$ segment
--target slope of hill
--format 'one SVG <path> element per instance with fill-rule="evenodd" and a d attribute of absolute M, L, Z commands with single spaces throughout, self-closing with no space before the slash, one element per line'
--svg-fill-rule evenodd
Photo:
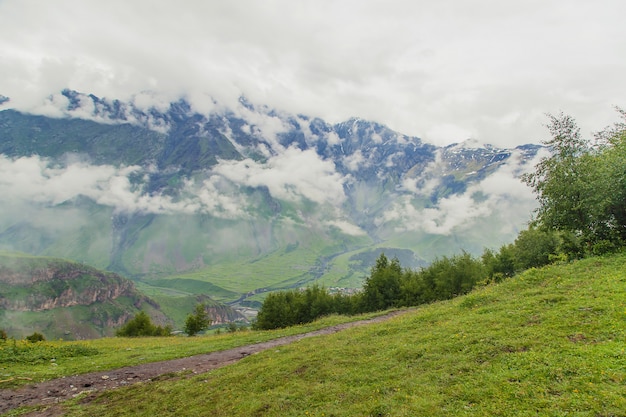
<path fill-rule="evenodd" d="M 204 295 L 202 289 L 191 292 L 163 293 L 150 288 L 155 296 L 147 296 L 137 289 L 133 282 L 115 273 L 101 271 L 86 265 L 66 260 L 15 253 L 0 252 L 0 329 L 4 329 L 10 337 L 21 338 L 36 331 L 51 339 L 87 339 L 113 335 L 116 330 L 141 310 L 147 311 L 154 321 L 160 325 L 171 324 L 176 329 L 182 329 L 186 318 L 196 304 L 205 304 L 213 324 L 222 324 L 234 321 L 247 321 L 246 317 L 231 308 Z"/>
<path fill-rule="evenodd" d="M 40 257 L 22 254 L 0 252 L 0 328 L 4 328 L 11 337 L 19 338 L 36 331 L 41 333 L 47 338 L 82 339 L 114 335 L 115 329 L 123 324 L 141 309 L 146 309 L 159 323 L 164 323 L 167 319 L 160 311 L 158 304 L 138 292 L 132 282 L 116 274 L 97 270 L 86 265 L 60 259 Z"/>
<path fill-rule="evenodd" d="M 488 286 L 456 299 L 425 306 L 384 323 L 348 330 L 329 336 L 305 339 L 291 345 L 250 356 L 231 366 L 181 380 L 165 380 L 108 393 L 87 404 L 83 399 L 67 409 L 70 415 L 178 415 L 182 412 L 190 416 L 274 416 L 295 415 L 328 416 L 438 416 L 459 415 L 482 416 L 562 416 L 566 415 L 621 416 L 626 408 L 625 384 L 626 378 L 626 322 L 624 296 L 626 254 L 611 257 L 588 259 L 570 264 L 530 270 L 500 284 Z"/>
<path fill-rule="evenodd" d="M 526 222 L 535 203 L 531 195 L 516 178 L 530 166 L 539 149 L 536 145 L 504 150 L 467 142 L 441 149 L 373 122 L 355 119 L 333 125 L 304 115 L 283 114 L 242 100 L 239 108 L 199 112 L 183 100 L 156 109 L 64 90 L 60 118 L 24 114 L 11 110 L 0 111 L 0 187 L 0 248 L 71 259 L 116 272 L 167 291 L 190 279 L 212 289 L 211 295 L 223 301 L 256 303 L 263 291 L 299 286 L 320 279 L 328 286 L 359 287 L 367 271 L 359 260 L 383 249 L 404 253 L 404 266 L 417 267 L 439 256 L 466 250 L 473 253 L 511 241 Z"/>

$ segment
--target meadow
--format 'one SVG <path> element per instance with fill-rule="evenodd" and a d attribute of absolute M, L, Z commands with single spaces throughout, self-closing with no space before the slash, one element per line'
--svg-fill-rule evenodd
<path fill-rule="evenodd" d="M 309 324 L 271 331 L 255 331 L 246 329 L 231 333 L 211 333 L 194 337 L 179 336 L 130 338 L 122 337 L 104 338 L 79 341 L 52 340 L 34 343 L 24 340 L 0 340 L 0 389 L 11 388 L 23 385 L 71 375 L 108 370 L 150 362 L 155 362 L 224 350 L 316 330 L 341 323 L 374 317 L 384 313 L 376 313 L 351 317 L 331 316 Z"/>
<path fill-rule="evenodd" d="M 67 416 L 116 416 L 121 415 L 158 416 L 376 416 L 625 416 L 626 410 L 626 253 L 529 270 L 502 283 L 483 286 L 465 296 L 420 307 L 382 323 L 347 330 L 331 335 L 304 339 L 292 344 L 250 356 L 232 365 L 188 378 L 172 379 L 105 392 L 88 402 L 79 398 L 63 404 Z M 121 342 L 101 340 L 98 348 L 104 353 L 113 348 L 120 364 L 134 355 L 148 356 L 169 348 L 148 347 L 152 340 L 136 340 L 135 352 L 130 350 L 124 360 L 121 347 L 105 346 Z M 261 338 L 259 332 L 215 337 L 226 345 Z M 208 338 L 181 339 L 181 349 L 195 350 L 191 346 L 212 340 Z"/>

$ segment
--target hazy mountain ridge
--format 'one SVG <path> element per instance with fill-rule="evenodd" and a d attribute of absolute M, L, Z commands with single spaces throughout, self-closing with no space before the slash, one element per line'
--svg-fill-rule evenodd
<path fill-rule="evenodd" d="M 140 102 L 122 103 L 66 90 L 55 98 L 55 118 L 23 114 L 8 109 L 0 113 L 0 168 L 18 179 L 0 184 L 9 205 L 0 228 L 0 246 L 32 253 L 67 257 L 147 280 L 157 277 L 193 279 L 212 283 L 227 300 L 234 294 L 255 293 L 257 289 L 287 287 L 325 277 L 327 285 L 358 286 L 361 268 L 349 257 L 384 247 L 414 252 L 414 266 L 428 262 L 433 256 L 496 245 L 511 239 L 529 216 L 534 201 L 516 178 L 530 166 L 540 147 L 531 145 L 509 150 L 467 142 L 441 149 L 376 123 L 354 118 L 334 125 L 303 115 L 286 114 L 242 100 L 238 109 L 215 108 L 201 113 L 184 100 L 150 106 Z"/>

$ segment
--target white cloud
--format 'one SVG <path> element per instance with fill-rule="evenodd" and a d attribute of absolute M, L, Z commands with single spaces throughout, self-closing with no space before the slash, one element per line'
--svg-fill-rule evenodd
<path fill-rule="evenodd" d="M 11 97 L 10 106 L 54 114 L 55 106 L 44 102 L 49 95 L 65 88 L 128 101 L 136 94 L 153 90 L 160 97 L 143 96 L 143 104 L 152 99 L 157 104 L 186 97 L 200 110 L 207 113 L 218 105 L 236 109 L 240 96 L 277 109 L 320 117 L 332 123 L 356 116 L 381 122 L 403 133 L 420 136 L 441 145 L 474 137 L 482 142 L 505 146 L 538 141 L 544 136 L 544 113 L 563 110 L 579 119 L 584 134 L 612 122 L 611 106 L 625 105 L 626 85 L 621 82 L 626 66 L 623 41 L 626 31 L 622 22 L 626 3 L 616 0 L 577 1 L 556 0 L 503 2 L 494 0 L 461 1 L 349 0 L 338 2 L 329 0 L 208 2 L 191 0 L 182 5 L 176 2 L 137 0 L 131 3 L 114 0 L 103 2 L 64 0 L 4 0 L 0 2 L 0 94 Z M 276 132 L 281 126 L 258 123 L 269 132 Z"/>
<path fill-rule="evenodd" d="M 534 194 L 519 178 L 522 173 L 533 168 L 541 154 L 531 161 L 524 161 L 521 157 L 521 153 L 515 153 L 494 173 L 478 183 L 469 185 L 464 194 L 456 194 L 442 199 L 433 207 L 425 208 L 416 203 L 414 194 L 405 195 L 398 199 L 376 222 L 380 225 L 387 222 L 395 223 L 398 230 L 421 231 L 433 234 L 448 235 L 472 228 L 478 220 L 491 219 L 494 226 L 498 225 L 503 228 L 502 233 L 511 233 L 520 228 L 530 220 L 529 215 L 537 204 Z M 410 187 L 405 187 L 410 191 L 414 191 L 417 196 L 430 194 L 416 189 L 415 183 L 409 182 Z"/>
<path fill-rule="evenodd" d="M 147 175 L 155 167 L 116 167 L 109 165 L 92 165 L 74 158 L 67 158 L 63 167 L 39 156 L 23 157 L 15 159 L 0 154 L 0 200 L 8 204 L 34 203 L 46 206 L 57 206 L 80 196 L 86 197 L 99 204 L 111 207 L 118 211 L 166 214 L 171 213 L 208 213 L 217 217 L 232 218 L 244 218 L 249 216 L 248 210 L 255 210 L 240 187 L 266 187 L 274 198 L 298 203 L 304 199 L 320 204 L 329 204 L 337 211 L 346 198 L 342 187 L 347 178 L 336 172 L 334 163 L 320 158 L 313 150 L 302 151 L 296 148 L 288 148 L 283 153 L 270 157 L 264 164 L 248 159 L 241 161 L 221 161 L 204 180 L 185 180 L 179 198 L 144 191 Z M 143 178 L 143 183 L 130 178 Z"/>
<path fill-rule="evenodd" d="M 333 220 L 326 223 L 329 225 L 338 228 L 343 233 L 353 236 L 362 236 L 366 235 L 366 232 L 358 226 L 348 221 L 344 220 Z"/>
<path fill-rule="evenodd" d="M 71 162 L 64 166 L 55 166 L 48 160 L 35 156 L 12 159 L 0 154 L 0 200 L 6 204 L 20 206 L 32 204 L 40 204 L 46 207 L 55 207 L 81 196 L 86 197 L 101 205 L 108 206 L 119 212 L 136 212 L 161 214 L 184 213 L 208 213 L 217 217 L 234 218 L 245 217 L 246 201 L 234 190 L 229 190 L 226 185 L 219 191 L 217 185 L 219 178 L 210 178 L 199 185 L 189 181 L 185 184 L 181 198 L 175 199 L 171 197 L 158 194 L 149 194 L 144 191 L 143 184 L 133 184 L 129 177 L 143 172 L 142 168 L 135 166 L 118 168 L 110 165 L 92 165 L 82 162 Z"/>
<path fill-rule="evenodd" d="M 359 149 L 353 153 L 354 154 L 349 155 L 344 158 L 343 162 L 347 168 L 351 171 L 356 171 L 360 168 L 366 167 L 371 164 L 369 164 L 369 160 L 365 159 L 360 149 Z"/>
<path fill-rule="evenodd" d="M 274 198 L 292 201 L 300 201 L 304 198 L 320 204 L 328 203 L 338 207 L 345 199 L 343 184 L 345 180 L 336 170 L 333 162 L 321 159 L 314 150 L 302 150 L 292 147 L 279 154 L 271 157 L 263 165 L 250 159 L 239 161 L 222 161 L 213 168 L 213 172 L 237 184 L 254 187 L 267 187 Z"/>

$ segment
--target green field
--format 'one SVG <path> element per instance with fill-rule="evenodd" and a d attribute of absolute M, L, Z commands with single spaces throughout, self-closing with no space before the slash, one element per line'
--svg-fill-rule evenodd
<path fill-rule="evenodd" d="M 502 416 L 624 416 L 626 402 L 626 253 L 610 257 L 588 259 L 569 264 L 529 270 L 500 284 L 480 288 L 465 296 L 421 307 L 383 323 L 343 331 L 334 335 L 304 339 L 291 345 L 253 355 L 233 365 L 187 379 L 163 381 L 107 392 L 88 404 L 81 404 L 79 400 L 66 404 L 67 416 L 159 415 L 214 416 Z M 194 343 L 211 338 L 171 339 L 173 343 Z M 147 357 L 150 348 L 136 346 L 137 354 Z M 255 341 L 260 333 L 235 335 Z M 112 355 L 118 365 L 125 362 L 119 353 Z M 103 344 L 99 349 L 104 352 L 110 349 Z"/>

